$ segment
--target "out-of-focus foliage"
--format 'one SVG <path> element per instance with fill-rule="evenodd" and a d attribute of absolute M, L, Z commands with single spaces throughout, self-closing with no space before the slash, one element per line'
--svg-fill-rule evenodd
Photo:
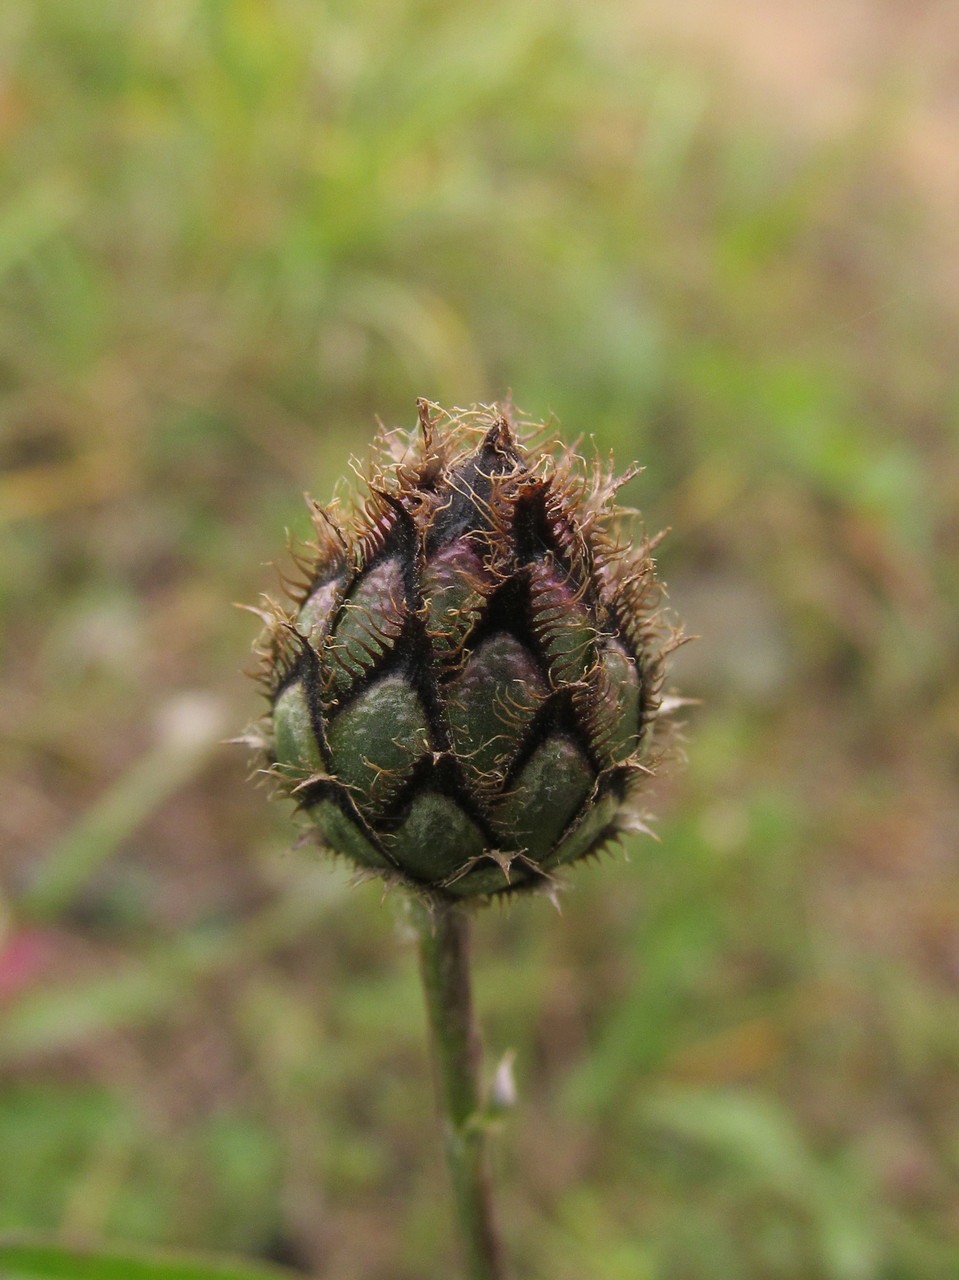
<path fill-rule="evenodd" d="M 27 1237 L 0 1243 L 0 1262 L 5 1280 L 290 1280 L 295 1272 L 238 1261 L 152 1250 L 136 1251 L 57 1245 Z"/>
<path fill-rule="evenodd" d="M 659 789 L 660 843 L 631 842 L 630 860 L 580 870 L 560 918 L 541 900 L 477 921 L 478 1000 L 491 1050 L 515 1047 L 522 1106 L 498 1144 L 508 1232 L 523 1275 L 552 1280 L 929 1280 L 957 1272 L 959 872 L 956 867 L 957 341 L 939 296 L 946 267 L 925 245 L 922 206 L 893 165 L 886 142 L 909 115 L 878 111 L 825 142 L 749 103 L 732 76 L 651 34 L 626 0 L 583 4 L 266 0 L 10 0 L 0 7 L 0 604 L 4 938 L 0 962 L 0 1226 L 253 1253 L 341 1280 L 426 1280 L 452 1268 L 415 973 L 377 891 L 289 849 L 289 817 L 246 786 L 242 757 L 212 747 L 258 710 L 239 672 L 256 626 L 228 603 L 256 598 L 283 525 L 305 531 L 302 489 L 326 501 L 351 452 L 364 453 L 374 414 L 410 424 L 416 395 L 459 404 L 502 396 L 648 468 L 629 490 L 652 527 L 673 526 L 660 556 L 678 611 L 699 634 L 674 677 L 705 705 L 690 714 L 689 768 Z"/>

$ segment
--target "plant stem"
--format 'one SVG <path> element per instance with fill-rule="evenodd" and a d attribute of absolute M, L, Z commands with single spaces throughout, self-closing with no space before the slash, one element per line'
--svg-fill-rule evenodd
<path fill-rule="evenodd" d="M 430 909 L 415 901 L 413 911 L 419 936 L 421 973 L 429 1021 L 436 1092 L 469 1280 L 506 1280 L 505 1262 L 494 1220 L 479 1083 L 480 1043 L 473 1019 L 469 967 L 469 916 L 458 904 L 438 902 Z"/>

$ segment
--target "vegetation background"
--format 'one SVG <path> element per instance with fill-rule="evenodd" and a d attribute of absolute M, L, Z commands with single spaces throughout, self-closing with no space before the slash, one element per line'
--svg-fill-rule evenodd
<path fill-rule="evenodd" d="M 702 639 L 677 661 L 673 680 L 704 705 L 689 714 L 688 761 L 651 798 L 660 837 L 574 874 L 561 917 L 540 900 L 477 919 L 478 999 L 490 1060 L 513 1047 L 521 1102 L 496 1145 L 506 1227 L 520 1275 L 542 1280 L 913 1280 L 959 1274 L 959 958 L 957 597 L 959 593 L 957 15 L 949 0 L 807 3 L 466 0 L 8 0 L 0 9 L 0 431 L 3 946 L 0 952 L 0 1226 L 251 1252 L 339 1280 L 427 1280 L 455 1268 L 413 957 L 380 890 L 291 847 L 291 816 L 248 785 L 242 753 L 217 746 L 259 712 L 255 690 L 241 675 L 256 624 L 229 606 L 268 587 L 285 526 L 305 532 L 304 489 L 325 501 L 374 422 L 413 423 L 415 395 L 458 405 L 502 396 L 648 469 L 628 490 L 652 528 L 673 527 L 660 555 L 676 611 Z"/>

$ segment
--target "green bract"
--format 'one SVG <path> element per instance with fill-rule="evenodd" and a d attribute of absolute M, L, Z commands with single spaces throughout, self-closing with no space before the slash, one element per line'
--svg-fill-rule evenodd
<path fill-rule="evenodd" d="M 658 714 L 663 652 L 675 642 L 657 612 L 661 595 L 647 541 L 633 548 L 617 533 L 616 478 L 598 462 L 589 473 L 575 454 L 527 447 L 506 411 L 496 408 L 450 414 L 422 402 L 415 432 L 381 432 L 370 469 L 367 500 L 344 518 L 334 508 L 314 508 L 315 540 L 297 560 L 305 579 L 292 589 L 292 611 L 267 601 L 260 650 L 271 711 L 255 736 L 272 774 L 314 822 L 322 843 L 360 866 L 424 890 L 449 896 L 488 895 L 549 882 L 549 872 L 593 852 L 634 823 L 637 785 L 650 770 L 652 724 Z"/>

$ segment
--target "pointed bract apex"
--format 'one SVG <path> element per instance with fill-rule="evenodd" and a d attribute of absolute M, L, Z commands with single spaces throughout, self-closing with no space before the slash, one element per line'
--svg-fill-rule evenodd
<path fill-rule="evenodd" d="M 484 442 L 486 446 L 504 454 L 512 455 L 515 451 L 515 441 L 509 420 L 504 414 L 500 414 L 488 431 Z"/>
<path fill-rule="evenodd" d="M 430 414 L 430 403 L 420 397 L 417 401 L 418 420 L 422 435 L 424 455 L 428 455 L 432 452 L 433 442 L 433 421 Z"/>

